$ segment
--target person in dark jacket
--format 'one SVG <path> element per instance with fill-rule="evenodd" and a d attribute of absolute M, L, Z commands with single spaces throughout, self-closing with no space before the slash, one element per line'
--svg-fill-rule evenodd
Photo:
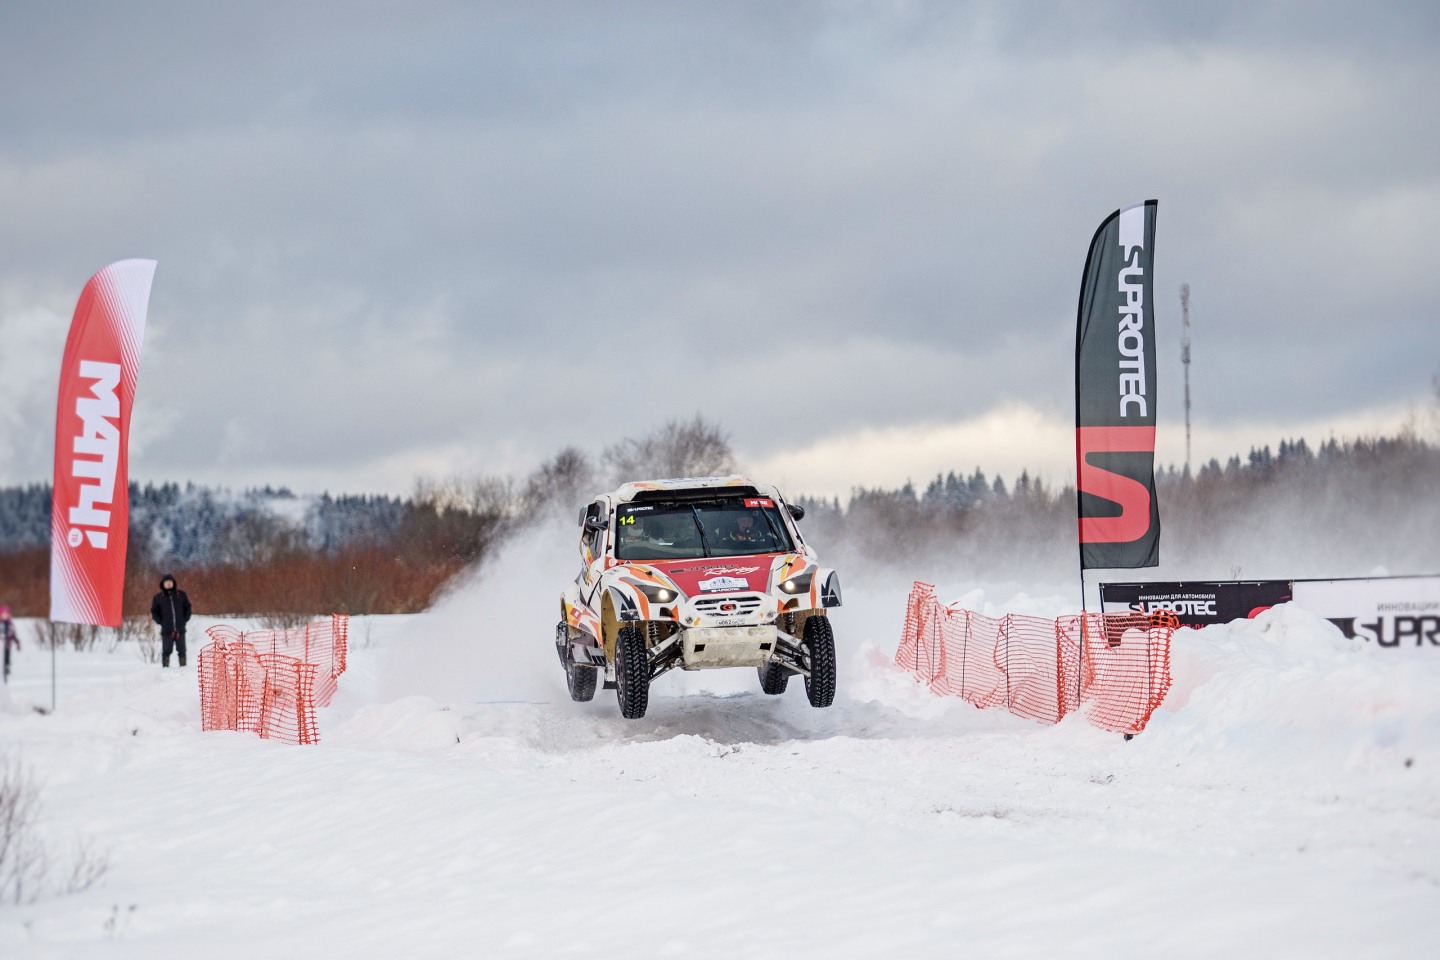
<path fill-rule="evenodd" d="M 19 650 L 20 644 L 12 620 L 9 606 L 0 606 L 0 646 L 3 646 L 3 671 L 4 681 L 8 683 L 11 667 L 11 653 L 12 647 Z"/>
<path fill-rule="evenodd" d="M 191 604 L 185 592 L 178 589 L 174 576 L 167 573 L 161 578 L 161 591 L 154 596 L 151 606 L 151 619 L 159 625 L 162 638 L 162 667 L 168 667 L 172 649 L 178 654 L 178 666 L 186 667 L 186 651 L 185 636 L 186 624 L 191 617 Z"/>

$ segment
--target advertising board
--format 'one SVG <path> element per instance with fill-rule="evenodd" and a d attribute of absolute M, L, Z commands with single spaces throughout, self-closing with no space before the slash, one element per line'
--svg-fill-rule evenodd
<path fill-rule="evenodd" d="M 1331 621 L 1348 637 L 1359 637 L 1383 649 L 1440 648 L 1440 576 L 1324 580 L 1294 580 L 1294 601 L 1296 605 Z"/>
<path fill-rule="evenodd" d="M 1182 626 L 1201 627 L 1255 616 L 1272 606 L 1291 600 L 1291 583 L 1287 581 L 1184 581 L 1178 582 L 1126 583 L 1100 583 L 1102 610 L 1106 613 L 1151 613 L 1161 609 L 1174 612 Z"/>

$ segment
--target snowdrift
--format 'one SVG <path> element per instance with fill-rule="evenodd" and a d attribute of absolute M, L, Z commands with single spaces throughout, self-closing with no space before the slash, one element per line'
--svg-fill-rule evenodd
<path fill-rule="evenodd" d="M 1129 955 L 1425 956 L 1440 933 L 1440 662 L 1355 647 L 1327 623 L 1285 606 L 1247 622 L 1174 634 L 1173 686 L 1144 733 L 1128 743 L 1073 716 L 1052 727 L 934 695 L 892 664 L 905 593 L 853 591 L 835 624 L 844 643 L 837 705 L 813 711 L 799 694 L 764 698 L 749 671 L 661 678 L 645 720 L 623 722 L 603 693 L 593 704 L 570 703 L 547 636 L 512 618 L 503 629 L 466 629 L 454 611 L 484 612 L 495 601 L 523 609 L 524 596 L 477 597 L 478 586 L 433 616 L 354 619 L 348 670 L 322 720 L 322 743 L 298 748 L 237 733 L 201 733 L 195 674 L 142 663 L 131 650 L 58 653 L 59 711 L 49 716 L 49 660 L 28 642 L 0 699 L 0 743 L 42 783 L 41 835 L 59 865 L 79 837 L 110 854 L 110 871 L 90 890 L 0 906 L 0 955 L 67 956 L 99 949 L 120 957 L 252 957 L 263 950 L 357 957 L 562 954 L 772 957 L 1062 953 L 1077 957 Z M 972 596 L 975 607 L 1059 614 L 1064 604 L 1040 596 L 989 606 Z M 465 670 L 437 668 L 430 653 L 468 648 Z"/>

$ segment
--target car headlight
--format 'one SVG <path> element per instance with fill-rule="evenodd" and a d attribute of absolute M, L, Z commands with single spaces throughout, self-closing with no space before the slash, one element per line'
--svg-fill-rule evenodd
<path fill-rule="evenodd" d="M 667 603 L 675 599 L 677 595 L 674 590 L 662 586 L 643 584 L 637 586 L 644 594 L 649 601 L 653 603 Z"/>
<path fill-rule="evenodd" d="M 793 595 L 804 593 L 810 590 L 814 574 L 813 570 L 800 576 L 779 583 L 780 590 L 786 594 Z"/>

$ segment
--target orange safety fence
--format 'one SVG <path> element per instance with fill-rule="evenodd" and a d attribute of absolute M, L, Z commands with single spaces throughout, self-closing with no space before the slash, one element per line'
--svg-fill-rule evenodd
<path fill-rule="evenodd" d="M 1131 734 L 1141 732 L 1170 687 L 1170 643 L 1179 620 L 1165 612 L 1148 615 L 1074 614 L 1053 619 L 1013 614 L 998 619 L 938 602 L 932 585 L 915 582 L 908 601 L 903 636 L 895 654 L 895 661 L 938 695 L 958 696 L 982 708 L 1002 706 L 1017 715 L 1054 724 L 1077 709 L 1093 724 L 1109 731 Z"/>
<path fill-rule="evenodd" d="M 203 730 L 243 730 L 291 743 L 318 743 L 319 735 L 315 717 L 316 707 L 328 706 L 347 663 L 348 617 L 340 615 L 289 630 L 242 631 L 223 623 L 206 629 L 212 641 L 199 652 L 198 668 Z"/>

